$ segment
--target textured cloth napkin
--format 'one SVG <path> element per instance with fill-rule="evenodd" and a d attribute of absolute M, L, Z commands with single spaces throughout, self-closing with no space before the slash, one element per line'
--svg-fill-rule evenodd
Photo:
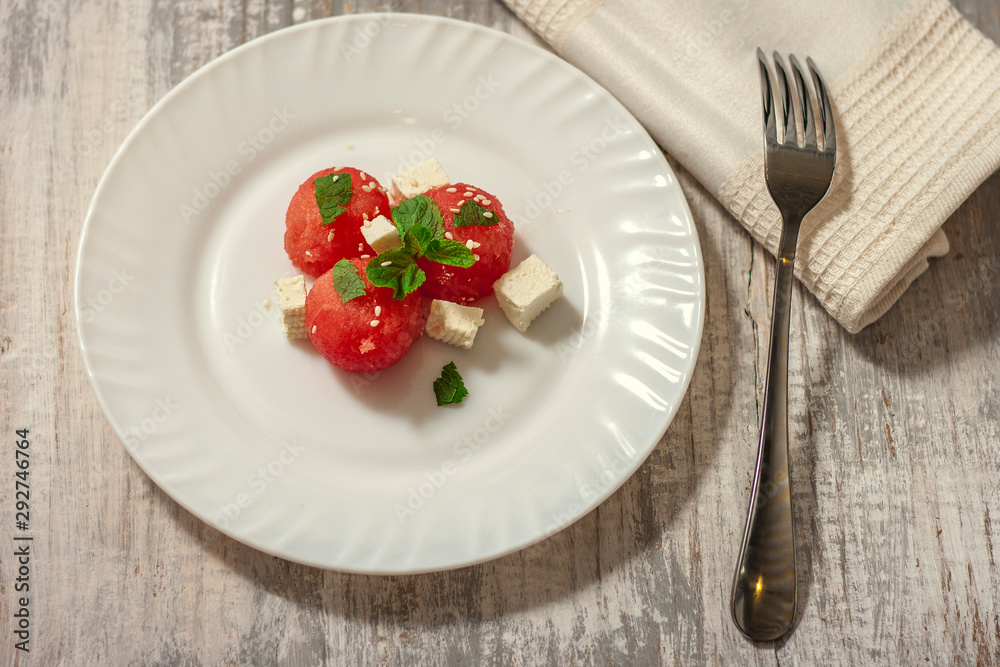
<path fill-rule="evenodd" d="M 804 3 L 766 0 L 505 0 L 520 18 L 563 56 L 610 90 L 639 119 L 660 145 L 691 171 L 772 254 L 777 250 L 781 221 L 764 184 L 759 81 L 756 48 L 812 57 L 829 87 L 837 121 L 838 161 L 834 182 L 825 200 L 807 217 L 799 234 L 796 275 L 846 329 L 855 333 L 881 316 L 928 266 L 928 258 L 946 255 L 949 244 L 940 226 L 986 177 L 1000 166 L 1000 49 L 973 27 L 945 0 L 846 0 Z"/>

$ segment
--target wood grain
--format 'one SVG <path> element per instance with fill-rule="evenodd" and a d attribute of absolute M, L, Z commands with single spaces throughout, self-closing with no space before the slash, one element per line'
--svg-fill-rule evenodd
<path fill-rule="evenodd" d="M 0 422 L 5 440 L 0 520 L 0 663 L 21 665 L 418 664 L 1000 664 L 1000 545 L 993 544 L 1000 529 L 1000 234 L 1000 177 L 991 176 L 945 225 L 953 245 L 883 319 L 854 337 L 845 334 L 804 290 L 796 288 L 791 343 L 793 475 L 802 588 L 797 629 L 780 643 L 755 645 L 741 638 L 729 618 L 727 599 L 749 485 L 765 359 L 774 263 L 693 179 L 674 163 L 698 225 L 705 259 L 708 307 L 702 350 L 690 390 L 672 426 L 637 474 L 599 508 L 552 538 L 519 553 L 463 570 L 418 576 L 375 577 L 316 570 L 271 557 L 231 540 L 179 507 L 139 470 L 110 429 L 88 385 L 75 338 L 71 276 L 83 217 L 99 178 L 118 146 L 146 111 L 184 77 L 240 43 L 286 26 L 320 17 L 387 8 L 453 16 L 528 37 L 527 31 L 498 0 L 394 0 L 391 4 L 334 0 L 140 0 L 110 4 L 90 0 L 0 0 L 0 207 Z M 13 558 L 13 431 L 32 429 L 32 653 L 13 648 L 16 562 Z M 994 39 L 1000 38 L 1000 4 L 995 0 L 961 0 L 959 9 Z"/>

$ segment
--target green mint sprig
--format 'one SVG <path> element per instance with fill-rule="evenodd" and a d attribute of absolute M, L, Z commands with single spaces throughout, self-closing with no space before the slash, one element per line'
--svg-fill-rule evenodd
<path fill-rule="evenodd" d="M 456 227 L 470 226 L 491 226 L 497 223 L 499 220 L 497 213 L 485 207 L 478 202 L 472 199 L 467 199 L 460 208 L 454 219 L 454 223 Z"/>
<path fill-rule="evenodd" d="M 444 238 L 444 228 L 443 217 L 439 208 L 432 199 L 424 195 L 418 195 L 402 202 L 391 209 L 391 217 L 402 239 L 414 225 L 426 227 L 432 234 L 433 238 Z"/>
<path fill-rule="evenodd" d="M 334 222 L 345 210 L 351 199 L 353 193 L 352 186 L 351 173 L 334 173 L 315 179 L 314 184 L 315 198 L 320 211 L 323 225 L 328 225 Z"/>
<path fill-rule="evenodd" d="M 438 406 L 453 404 L 458 404 L 468 395 L 468 391 L 464 384 L 463 378 L 458 371 L 454 362 L 450 362 L 443 367 L 440 377 L 433 382 L 433 387 Z"/>
<path fill-rule="evenodd" d="M 333 267 L 334 288 L 341 297 L 343 303 L 347 303 L 353 299 L 366 295 L 364 283 L 357 270 L 356 266 L 348 259 L 345 258 L 338 261 Z"/>
<path fill-rule="evenodd" d="M 437 263 L 464 268 L 470 267 L 476 260 L 471 250 L 461 243 L 445 238 L 443 218 L 438 206 L 427 196 L 419 195 L 403 202 L 391 210 L 392 219 L 398 230 L 403 244 L 401 248 L 387 250 L 369 261 L 365 270 L 369 279 L 374 285 L 392 288 L 394 300 L 400 300 L 417 289 L 426 280 L 426 273 L 416 265 L 418 259 L 424 257 Z"/>
<path fill-rule="evenodd" d="M 373 285 L 393 288 L 393 300 L 401 300 L 420 286 L 426 280 L 426 274 L 416 265 L 414 255 L 403 248 L 386 250 L 368 262 L 366 270 L 369 279 Z"/>

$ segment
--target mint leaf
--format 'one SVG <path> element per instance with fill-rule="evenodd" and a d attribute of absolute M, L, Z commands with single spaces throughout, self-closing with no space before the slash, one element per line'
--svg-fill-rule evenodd
<path fill-rule="evenodd" d="M 334 288 L 338 293 L 345 304 L 355 298 L 366 295 L 364 283 L 357 270 L 356 266 L 348 259 L 345 258 L 338 261 L 332 268 L 334 281 Z"/>
<path fill-rule="evenodd" d="M 321 215 L 323 225 L 328 225 L 334 222 L 336 218 L 344 212 L 351 199 L 353 193 L 351 175 L 346 173 L 332 173 L 316 179 L 314 183 L 315 196 Z"/>
<path fill-rule="evenodd" d="M 400 278 L 400 287 L 404 296 L 409 294 L 414 291 L 422 285 L 426 278 L 426 273 L 414 263 L 406 267 Z"/>
<path fill-rule="evenodd" d="M 436 247 L 438 240 L 434 238 L 433 232 L 422 224 L 418 223 L 412 226 L 403 237 L 404 249 L 413 254 L 416 259 L 424 255 L 432 245 Z"/>
<path fill-rule="evenodd" d="M 472 199 L 467 199 L 462 205 L 454 218 L 454 224 L 456 227 L 471 226 L 490 226 L 495 224 L 500 220 L 496 212 L 486 208 L 476 201 Z"/>
<path fill-rule="evenodd" d="M 366 274 L 373 285 L 393 288 L 393 300 L 401 300 L 420 286 L 424 281 L 426 277 L 423 271 L 416 266 L 414 256 L 404 249 L 392 249 L 384 252 L 369 261 L 366 267 Z"/>
<path fill-rule="evenodd" d="M 466 246 L 459 242 L 445 239 L 434 243 L 434 247 L 428 249 L 425 255 L 429 260 L 442 264 L 464 268 L 470 267 L 475 261 L 472 251 Z"/>
<path fill-rule="evenodd" d="M 431 232 L 432 238 L 444 239 L 444 225 L 441 212 L 433 200 L 425 195 L 418 195 L 412 198 L 405 200 L 391 210 L 391 216 L 402 238 L 415 225 L 421 225 Z"/>
<path fill-rule="evenodd" d="M 391 214 L 402 239 L 403 248 L 384 252 L 367 264 L 367 274 L 372 283 L 379 286 L 393 287 L 395 299 L 400 300 L 419 287 L 426 280 L 426 274 L 415 263 L 421 256 L 441 264 L 465 268 L 476 262 L 473 253 L 465 245 L 445 238 L 445 228 L 440 210 L 432 199 L 424 195 L 418 195 L 401 203 L 392 209 Z"/>
<path fill-rule="evenodd" d="M 387 282 L 397 279 L 409 265 L 413 264 L 414 260 L 412 254 L 401 248 L 387 250 L 369 261 L 366 267 L 366 273 L 370 281 L 376 286 L 393 286 Z"/>
<path fill-rule="evenodd" d="M 453 404 L 458 404 L 468 395 L 468 391 L 461 376 L 453 362 L 450 362 L 442 368 L 441 376 L 433 382 L 433 386 L 438 406 Z"/>

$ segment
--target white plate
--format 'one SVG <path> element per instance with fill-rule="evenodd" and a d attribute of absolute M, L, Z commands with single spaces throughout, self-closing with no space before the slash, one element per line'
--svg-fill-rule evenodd
<path fill-rule="evenodd" d="M 442 18 L 390 14 L 341 17 L 285 29 L 236 49 L 195 73 L 150 110 L 118 151 L 97 189 L 83 229 L 76 276 L 76 317 L 90 382 L 112 426 L 142 469 L 186 509 L 242 542 L 287 559 L 322 567 L 370 573 L 421 572 L 468 565 L 512 552 L 552 534 L 598 505 L 632 474 L 658 442 L 686 392 L 698 350 L 704 314 L 703 273 L 696 231 L 676 179 L 655 144 L 623 107 L 589 78 L 554 56 L 496 31 Z M 520 336 L 491 300 L 474 349 L 467 353 L 424 337 L 398 365 L 374 377 L 352 376 L 330 367 L 308 344 L 284 340 L 274 307 L 264 308 L 276 277 L 294 273 L 282 247 L 284 211 L 298 184 L 320 168 L 347 164 L 368 170 L 387 184 L 389 175 L 433 154 L 453 179 L 480 185 L 497 196 L 517 225 L 514 262 L 534 252 L 559 272 L 566 295 Z M 458 407 L 436 408 L 431 383 L 450 359 L 463 373 L 471 395 Z"/>

